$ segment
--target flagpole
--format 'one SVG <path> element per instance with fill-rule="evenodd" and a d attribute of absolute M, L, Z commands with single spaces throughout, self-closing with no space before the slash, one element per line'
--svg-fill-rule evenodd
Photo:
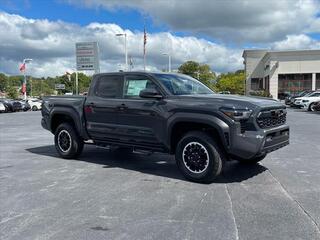
<path fill-rule="evenodd" d="M 144 71 L 146 71 L 146 46 L 147 40 L 146 29 L 145 24 L 146 26 L 145 21 L 146 23 L 145 19 L 146 20 L 144 17 L 144 29 L 143 44 L 144 44 L 143 46 L 143 50 L 144 66 Z"/>
<path fill-rule="evenodd" d="M 27 92 L 26 87 L 27 89 L 26 84 L 27 84 L 26 77 L 26 70 L 22 71 L 24 72 L 24 82 L 23 83 L 24 97 L 25 102 L 27 99 Z"/>

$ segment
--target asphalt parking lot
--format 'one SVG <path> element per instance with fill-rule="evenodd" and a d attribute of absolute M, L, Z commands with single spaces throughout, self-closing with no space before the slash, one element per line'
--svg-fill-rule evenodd
<path fill-rule="evenodd" d="M 231 162 L 226 165 L 222 176 L 214 183 L 205 185 L 188 182 L 181 177 L 173 159 L 164 154 L 142 155 L 124 155 L 118 152 L 112 152 L 86 145 L 83 155 L 77 160 L 65 160 L 58 157 L 53 144 L 53 135 L 40 127 L 40 112 L 0 114 L 0 239 L 56 239 L 216 239 L 320 239 L 320 113 L 307 113 L 301 110 L 289 110 L 288 119 L 291 129 L 290 145 L 269 155 L 260 165 L 250 167 Z"/>

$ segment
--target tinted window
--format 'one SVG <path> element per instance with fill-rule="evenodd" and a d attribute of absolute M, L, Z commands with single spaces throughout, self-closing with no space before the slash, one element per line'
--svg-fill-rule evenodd
<path fill-rule="evenodd" d="M 97 81 L 97 83 L 95 87 L 95 95 L 100 97 L 107 98 L 114 98 L 119 97 L 119 91 L 121 87 L 122 81 L 122 77 L 120 76 L 101 76 Z"/>
<path fill-rule="evenodd" d="M 142 77 L 127 77 L 125 80 L 123 91 L 123 94 L 124 98 L 135 98 L 139 97 L 139 95 L 140 91 L 148 88 L 151 89 L 156 89 L 157 87 L 153 82 L 145 77 L 141 76 Z"/>

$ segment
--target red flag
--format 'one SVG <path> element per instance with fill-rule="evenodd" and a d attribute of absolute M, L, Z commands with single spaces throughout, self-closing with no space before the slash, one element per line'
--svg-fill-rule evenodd
<path fill-rule="evenodd" d="M 26 67 L 24 62 L 20 67 L 19 70 L 22 71 L 20 72 L 25 71 Z"/>
<path fill-rule="evenodd" d="M 146 50 L 147 36 L 145 26 L 144 29 L 144 56 L 146 52 Z"/>
<path fill-rule="evenodd" d="M 26 84 L 24 83 L 23 82 L 21 92 L 24 94 L 26 91 Z"/>

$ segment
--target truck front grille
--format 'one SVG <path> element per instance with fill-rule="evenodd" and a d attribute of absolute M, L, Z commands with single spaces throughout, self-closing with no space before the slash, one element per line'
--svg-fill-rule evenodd
<path fill-rule="evenodd" d="M 274 127 L 278 126 L 283 125 L 286 123 L 286 117 L 287 113 L 286 109 L 270 109 L 272 110 L 267 110 L 261 111 L 258 115 L 257 120 L 256 120 L 258 125 L 260 128 L 265 129 Z"/>

